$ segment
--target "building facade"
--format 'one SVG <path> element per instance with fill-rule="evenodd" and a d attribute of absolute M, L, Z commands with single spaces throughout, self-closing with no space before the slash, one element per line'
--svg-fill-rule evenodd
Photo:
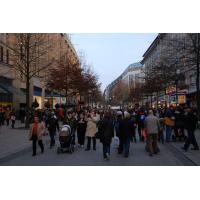
<path fill-rule="evenodd" d="M 12 49 L 16 44 L 17 46 L 16 41 L 13 36 L 13 34 L 1 33 L 0 36 L 0 105 L 9 105 L 17 110 L 25 109 L 26 101 L 25 97 L 26 91 L 26 79 L 24 75 L 20 71 L 15 69 L 13 58 Z M 41 67 L 52 60 L 60 60 L 65 54 L 69 54 L 73 62 L 79 62 L 78 56 L 72 44 L 68 35 L 61 33 L 48 33 L 46 34 L 41 34 L 44 38 L 45 44 L 48 48 L 44 54 L 40 58 L 35 60 L 34 63 L 33 68 Z M 54 105 L 59 102 L 66 103 L 62 95 L 48 89 L 46 85 L 49 75 L 50 68 L 58 67 L 53 63 L 42 70 L 38 70 L 38 73 L 34 75 L 31 79 L 30 84 L 30 101 L 32 102 L 36 100 L 39 104 L 39 108 L 44 108 L 45 101 L 51 101 L 53 106 Z M 40 47 L 45 49 L 45 46 Z"/>
<path fill-rule="evenodd" d="M 168 84 L 165 89 L 159 92 L 158 96 L 154 92 L 150 98 L 146 98 L 146 103 L 152 105 L 150 106 L 154 106 L 157 104 L 168 106 L 172 104 L 187 104 L 195 107 L 194 95 L 196 91 L 196 86 L 195 84 L 196 76 L 194 63 L 188 62 L 186 57 L 191 56 L 188 50 L 191 45 L 192 47 L 192 42 L 188 34 L 184 33 L 163 33 L 158 35 L 152 43 L 144 54 L 143 57 L 142 63 L 144 67 L 147 75 L 155 66 L 159 67 L 158 63 L 163 60 L 167 60 L 168 63 L 171 62 L 170 66 L 171 68 L 167 73 L 174 71 L 174 81 L 169 80 Z M 178 45 L 173 45 L 176 43 Z"/>
<path fill-rule="evenodd" d="M 129 101 L 130 103 L 129 95 L 130 89 L 134 87 L 139 83 L 143 82 L 143 78 L 142 65 L 140 62 L 138 62 L 129 65 L 120 76 L 107 86 L 104 92 L 105 101 L 109 104 L 109 102 L 114 102 L 115 105 L 118 102 L 119 105 L 119 100 L 121 100 L 120 104 L 123 105 L 127 102 Z"/>

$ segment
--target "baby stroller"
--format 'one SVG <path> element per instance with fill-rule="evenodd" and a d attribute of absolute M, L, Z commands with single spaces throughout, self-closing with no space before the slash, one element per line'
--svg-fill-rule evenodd
<path fill-rule="evenodd" d="M 72 143 L 73 137 L 71 131 L 71 129 L 69 125 L 64 125 L 61 130 L 59 134 L 60 147 L 57 148 L 57 152 L 58 154 L 61 153 L 66 153 L 64 152 L 73 153 L 74 151 L 74 145 Z"/>

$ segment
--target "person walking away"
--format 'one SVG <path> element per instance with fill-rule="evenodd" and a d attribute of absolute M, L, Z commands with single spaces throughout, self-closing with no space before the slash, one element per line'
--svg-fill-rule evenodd
<path fill-rule="evenodd" d="M 119 124 L 121 123 L 122 119 L 122 113 L 123 112 L 119 111 L 115 114 L 117 115 L 116 118 L 115 125 L 115 129 L 116 135 L 119 139 L 118 154 L 121 154 L 123 151 L 123 146 L 122 135 L 119 129 Z"/>
<path fill-rule="evenodd" d="M 10 116 L 11 122 L 11 127 L 14 129 L 16 118 L 16 116 L 14 111 L 13 109 L 10 115 L 11 117 Z"/>
<path fill-rule="evenodd" d="M 55 147 L 55 141 L 56 127 L 56 118 L 54 116 L 54 111 L 53 113 L 52 111 L 51 116 L 48 122 L 48 129 L 50 137 L 50 147 L 51 149 L 54 145 Z"/>
<path fill-rule="evenodd" d="M 199 147 L 196 140 L 195 133 L 196 127 L 197 129 L 198 119 L 196 115 L 195 115 L 191 108 L 187 108 L 186 113 L 187 111 L 187 113 L 185 117 L 185 128 L 187 131 L 188 136 L 185 142 L 184 147 L 181 148 L 186 151 L 187 151 L 191 143 L 193 146 L 194 147 L 190 149 L 192 150 L 199 150 Z"/>
<path fill-rule="evenodd" d="M 166 142 L 170 142 L 171 140 L 171 138 L 172 130 L 175 124 L 175 119 L 174 114 L 173 110 L 174 112 L 172 105 L 166 112 L 165 116 L 165 120 L 166 134 Z"/>
<path fill-rule="evenodd" d="M 38 145 L 39 145 L 41 149 L 41 153 L 45 152 L 44 151 L 44 146 L 42 140 L 42 136 L 44 133 L 45 128 L 44 123 L 40 123 L 38 117 L 34 117 L 34 122 L 31 124 L 30 129 L 30 140 L 32 140 L 32 144 L 33 152 L 32 156 L 36 156 L 37 141 L 38 141 Z"/>
<path fill-rule="evenodd" d="M 10 113 L 11 113 L 9 108 L 8 106 L 5 112 L 5 117 L 7 126 L 9 126 L 10 117 Z"/>
<path fill-rule="evenodd" d="M 133 135 L 132 135 L 134 131 L 134 125 L 131 120 L 130 118 L 130 114 L 126 111 L 124 113 L 124 118 L 119 125 L 119 130 L 122 138 L 124 154 L 124 157 L 128 157 L 129 155 L 130 142 L 131 142 Z"/>
<path fill-rule="evenodd" d="M 181 141 L 181 139 L 185 139 L 184 128 L 184 114 L 182 110 L 181 109 L 177 109 L 174 114 L 175 114 L 175 121 L 174 132 L 175 134 L 174 139 L 176 142 L 176 139 L 180 139 L 178 140 Z"/>
<path fill-rule="evenodd" d="M 136 120 L 138 127 L 138 133 L 140 141 L 144 141 L 144 136 L 143 138 L 142 132 L 144 128 L 145 113 L 144 113 L 143 109 L 141 109 L 137 111 Z"/>
<path fill-rule="evenodd" d="M 84 113 L 80 113 L 80 114 L 77 124 L 77 134 L 79 147 L 83 148 L 84 146 L 85 136 L 87 124 L 87 120 L 86 122 Z"/>
<path fill-rule="evenodd" d="M 159 119 L 155 116 L 153 115 L 153 111 L 151 110 L 149 110 L 149 113 L 145 120 L 144 124 L 146 129 L 147 129 L 147 139 L 148 143 L 146 144 L 148 144 L 149 156 L 153 156 L 151 155 L 158 153 L 158 144 L 157 146 L 158 135 L 160 127 Z"/>
<path fill-rule="evenodd" d="M 88 151 L 90 150 L 91 144 L 91 139 L 93 142 L 93 150 L 96 150 L 96 140 L 95 136 L 97 132 L 97 123 L 99 120 L 98 116 L 96 116 L 95 112 L 90 112 L 92 113 L 88 114 L 87 119 L 86 137 L 87 137 L 87 148 L 84 150 Z"/>
<path fill-rule="evenodd" d="M 110 112 L 106 111 L 102 120 L 100 120 L 98 128 L 98 131 L 100 135 L 100 142 L 102 143 L 103 147 L 103 156 L 104 160 L 110 160 L 110 147 L 112 140 L 112 139 L 114 136 L 114 127 L 112 117 Z"/>
<path fill-rule="evenodd" d="M 159 118 L 160 126 L 158 137 L 158 141 L 162 143 L 163 145 L 164 143 L 164 129 L 165 127 L 164 118 Z"/>

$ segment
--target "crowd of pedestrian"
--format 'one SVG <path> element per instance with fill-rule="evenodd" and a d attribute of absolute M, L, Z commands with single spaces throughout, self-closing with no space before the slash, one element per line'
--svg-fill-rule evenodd
<path fill-rule="evenodd" d="M 11 128 L 15 128 L 16 115 L 15 110 L 10 108 L 11 107 L 0 107 L 0 130 L 1 132 L 1 127 L 4 125 L 6 125 L 8 128 L 11 124 Z"/>
<path fill-rule="evenodd" d="M 144 147 L 150 156 L 157 154 L 160 150 L 158 143 L 164 144 L 173 141 L 180 141 L 184 142 L 182 149 L 187 152 L 191 144 L 193 145 L 192 150 L 199 150 L 199 146 L 195 137 L 195 132 L 198 122 L 197 113 L 192 108 L 188 107 L 187 108 L 170 106 L 169 108 L 163 109 L 155 109 L 137 108 L 126 110 L 120 110 L 116 111 L 109 109 L 100 110 L 96 109 L 87 109 L 79 112 L 71 111 L 66 111 L 59 109 L 34 110 L 30 111 L 30 140 L 32 141 L 33 149 L 33 156 L 35 156 L 37 151 L 36 150 L 37 142 L 40 147 L 43 154 L 44 150 L 44 146 L 42 141 L 43 135 L 49 135 L 50 141 L 49 147 L 52 148 L 55 146 L 55 135 L 61 130 L 60 125 L 69 125 L 72 135 L 72 145 L 81 148 L 85 147 L 85 151 L 90 151 L 91 149 L 96 152 L 97 145 L 96 145 L 98 138 L 102 146 L 102 152 L 104 160 L 110 160 L 111 144 L 114 138 L 117 143 L 117 152 L 125 157 L 129 157 L 130 151 L 129 151 L 131 143 L 135 143 L 140 142 L 144 143 Z M 4 109 L 0 108 L 0 126 L 5 124 L 14 128 L 16 117 L 14 110 L 8 108 Z"/>

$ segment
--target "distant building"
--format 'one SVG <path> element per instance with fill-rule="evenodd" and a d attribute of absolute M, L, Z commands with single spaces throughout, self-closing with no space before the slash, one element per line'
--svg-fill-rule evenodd
<path fill-rule="evenodd" d="M 123 99 L 127 99 L 129 95 L 129 89 L 130 91 L 131 87 L 135 87 L 136 83 L 140 83 L 143 82 L 142 64 L 139 62 L 131 64 L 130 64 L 119 77 L 109 84 L 106 88 L 104 92 L 104 95 L 106 102 L 112 101 L 114 97 L 112 95 L 113 92 L 119 84 L 123 83 L 124 87 L 125 86 L 123 94 L 121 94 Z"/>

